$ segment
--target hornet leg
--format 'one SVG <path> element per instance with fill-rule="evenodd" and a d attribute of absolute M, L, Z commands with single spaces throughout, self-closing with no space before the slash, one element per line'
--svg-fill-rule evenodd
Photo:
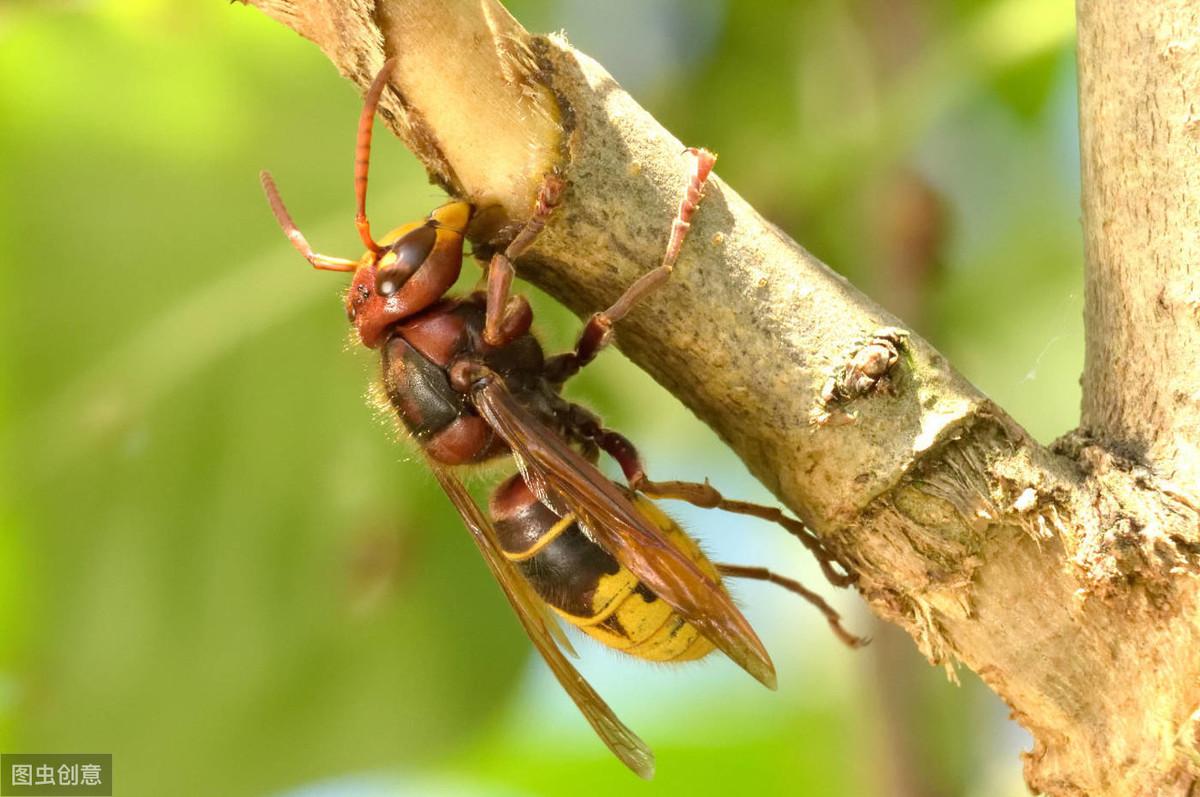
<path fill-rule="evenodd" d="M 573 376 L 594 359 L 610 341 L 613 326 L 627 315 L 637 302 L 669 279 L 690 226 L 690 221 L 702 197 L 703 188 L 715 162 L 715 156 L 703 149 L 689 148 L 689 152 L 695 157 L 695 164 L 682 200 L 673 223 L 670 238 L 661 264 L 635 281 L 615 303 L 605 311 L 595 313 L 585 325 L 574 350 L 551 358 L 547 363 L 548 378 L 554 383 L 561 383 Z"/>
<path fill-rule="evenodd" d="M 843 643 L 852 648 L 861 647 L 870 640 L 851 634 L 841 624 L 840 614 L 819 595 L 807 589 L 797 581 L 777 574 L 764 567 L 745 566 L 716 563 L 717 570 L 724 577 L 744 578 L 770 582 L 799 595 L 822 612 L 831 628 Z"/>
<path fill-rule="evenodd" d="M 846 587 L 855 582 L 855 576 L 845 571 L 843 563 L 800 521 L 789 516 L 776 507 L 728 499 L 708 483 L 673 481 L 656 482 L 647 478 L 642 461 L 635 445 L 621 434 L 601 426 L 597 417 L 585 408 L 571 405 L 570 423 L 578 438 L 595 445 L 610 455 L 621 469 L 630 488 L 653 498 L 681 500 L 702 508 L 714 508 L 733 513 L 754 517 L 777 524 L 797 538 L 817 559 L 826 578 L 835 586 Z"/>
<path fill-rule="evenodd" d="M 525 297 L 511 294 L 511 284 L 515 272 L 511 262 L 527 250 L 544 227 L 551 213 L 560 200 L 563 187 L 563 181 L 556 175 L 548 175 L 539 191 L 533 215 L 505 250 L 494 255 L 487 268 L 487 296 L 484 341 L 491 346 L 501 347 L 528 332 L 532 319 L 532 312 Z"/>

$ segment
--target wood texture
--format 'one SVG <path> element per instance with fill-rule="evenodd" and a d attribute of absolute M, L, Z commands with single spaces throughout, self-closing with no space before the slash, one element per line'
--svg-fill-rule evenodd
<path fill-rule="evenodd" d="M 1163 476 L 1196 493 L 1200 478 L 1200 252 L 1200 4 L 1186 0 L 1139 0 L 1123 3 L 1085 1 L 1078 4 L 1084 225 L 1087 258 L 1086 301 L 1087 331 L 1083 426 L 1132 456 L 1151 461 Z"/>

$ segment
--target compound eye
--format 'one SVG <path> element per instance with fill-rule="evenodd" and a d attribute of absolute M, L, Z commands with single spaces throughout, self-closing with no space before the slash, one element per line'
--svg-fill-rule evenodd
<path fill-rule="evenodd" d="M 376 278 L 376 292 L 385 297 L 395 294 L 428 258 L 436 242 L 437 232 L 434 227 L 423 226 L 409 232 L 392 244 L 380 260 L 380 266 Z"/>

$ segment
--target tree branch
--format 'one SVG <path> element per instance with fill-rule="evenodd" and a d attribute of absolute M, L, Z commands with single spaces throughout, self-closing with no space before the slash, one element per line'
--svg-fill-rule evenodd
<path fill-rule="evenodd" d="M 1079 52 L 1086 258 L 1086 366 L 1084 382 L 1083 424 L 1097 435 L 1154 464 L 1157 471 L 1193 492 L 1200 488 L 1200 289 L 1200 114 L 1200 55 L 1195 38 L 1200 26 L 1200 7 L 1184 0 L 1138 0 L 1122 3 L 1081 0 L 1079 7 Z"/>
<path fill-rule="evenodd" d="M 1138 462 L 1115 454 L 1079 433 L 1045 450 L 949 366 L 945 358 L 768 222 L 721 180 L 713 179 L 672 280 L 623 321 L 617 333 L 620 348 L 717 431 L 758 477 L 842 555 L 859 575 L 859 589 L 878 613 L 905 628 L 932 662 L 966 664 L 1003 697 L 1036 739 L 1025 773 L 1032 787 L 1052 794 L 1185 794 L 1197 773 L 1200 694 L 1196 588 L 1200 503 Z M 318 43 L 345 74 L 363 87 L 388 54 L 402 57 L 383 103 L 385 120 L 425 163 L 433 179 L 460 196 L 499 206 L 483 236 L 529 214 L 541 175 L 554 168 L 568 180 L 569 191 L 519 272 L 582 315 L 605 306 L 659 259 L 688 165 L 680 143 L 633 101 L 601 67 L 557 37 L 531 37 L 493 0 L 356 0 L 249 0 Z"/>

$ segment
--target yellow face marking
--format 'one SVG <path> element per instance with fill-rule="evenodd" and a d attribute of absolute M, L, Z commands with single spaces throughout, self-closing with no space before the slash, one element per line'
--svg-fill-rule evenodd
<path fill-rule="evenodd" d="M 439 226 L 455 231 L 461 235 L 465 230 L 471 214 L 471 207 L 467 202 L 455 201 L 436 209 L 430 214 L 430 218 L 437 222 Z"/>
<path fill-rule="evenodd" d="M 397 259 L 396 253 L 393 251 L 389 251 L 380 259 L 378 264 L 380 268 L 385 268 L 395 263 Z"/>
<path fill-rule="evenodd" d="M 398 240 L 399 238 L 417 228 L 424 225 L 424 221 L 418 221 L 405 224 L 390 231 L 376 242 L 381 246 L 386 247 Z"/>

